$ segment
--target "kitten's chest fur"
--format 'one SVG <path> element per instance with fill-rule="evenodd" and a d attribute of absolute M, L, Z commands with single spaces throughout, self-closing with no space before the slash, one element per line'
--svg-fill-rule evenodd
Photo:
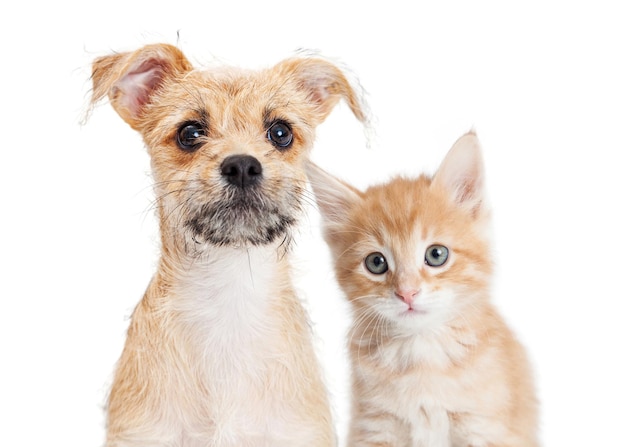
<path fill-rule="evenodd" d="M 449 327 L 442 327 L 437 332 L 429 331 L 425 333 L 387 337 L 374 349 L 368 348 L 367 361 L 355 359 L 356 364 L 362 366 L 361 371 L 366 377 L 371 374 L 378 378 L 368 377 L 367 381 L 378 382 L 384 386 L 382 377 L 393 377 L 394 379 L 388 383 L 397 404 L 405 408 L 407 414 L 414 412 L 416 407 L 437 405 L 453 409 L 464 386 L 463 378 L 473 369 L 476 362 L 477 334 L 471 330 L 460 331 Z M 384 398 L 387 393 L 382 393 L 380 397 Z M 356 357 L 362 354 L 357 351 Z"/>
<path fill-rule="evenodd" d="M 511 353 L 503 350 L 503 345 L 515 343 L 510 339 L 510 334 L 497 315 L 486 310 L 481 326 L 459 328 L 460 321 L 443 327 L 437 331 L 388 339 L 368 355 L 359 359 L 353 359 L 358 378 L 361 397 L 374 408 L 378 408 L 395 415 L 406 422 L 411 431 L 411 438 L 426 445 L 457 445 L 454 440 L 464 438 L 469 430 L 476 431 L 475 419 L 468 419 L 468 415 L 482 415 L 504 407 L 502 403 L 510 401 L 511 393 L 506 364 Z M 477 441 L 499 436 L 502 424 L 492 424 L 483 430 Z"/>

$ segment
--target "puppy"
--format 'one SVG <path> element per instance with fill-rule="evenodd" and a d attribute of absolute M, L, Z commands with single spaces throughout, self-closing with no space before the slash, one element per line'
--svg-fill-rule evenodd
<path fill-rule="evenodd" d="M 107 446 L 263 447 L 294 446 L 320 447 L 336 445 L 328 398 L 313 347 L 307 316 L 292 287 L 287 249 L 299 214 L 306 181 L 304 163 L 313 142 L 315 128 L 324 121 L 339 100 L 344 99 L 359 120 L 364 121 L 363 107 L 354 89 L 336 66 L 320 58 L 291 58 L 258 72 L 225 67 L 196 70 L 177 47 L 156 43 L 128 53 L 114 54 L 96 59 L 92 68 L 93 91 L 92 106 L 106 96 L 121 118 L 142 135 L 151 159 L 161 239 L 161 254 L 157 271 L 132 316 L 125 346 L 116 370 L 107 405 Z"/>

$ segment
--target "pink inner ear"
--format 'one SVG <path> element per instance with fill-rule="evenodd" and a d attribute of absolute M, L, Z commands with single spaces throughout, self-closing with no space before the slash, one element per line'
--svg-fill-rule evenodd
<path fill-rule="evenodd" d="M 328 88 L 329 84 L 333 81 L 325 77 L 320 76 L 312 78 L 305 80 L 305 87 L 309 92 L 310 97 L 312 101 L 320 105 L 322 105 L 326 102 L 330 95 Z"/>
<path fill-rule="evenodd" d="M 477 191 L 478 187 L 478 183 L 477 179 L 469 177 L 458 179 L 457 183 L 456 194 L 456 198 L 458 203 L 463 203 L 475 199 L 479 191 Z"/>
<path fill-rule="evenodd" d="M 163 66 L 155 59 L 148 59 L 132 69 L 116 83 L 120 105 L 127 109 L 133 118 L 137 118 L 140 115 L 143 108 L 149 101 L 151 95 L 163 78 L 165 74 Z"/>

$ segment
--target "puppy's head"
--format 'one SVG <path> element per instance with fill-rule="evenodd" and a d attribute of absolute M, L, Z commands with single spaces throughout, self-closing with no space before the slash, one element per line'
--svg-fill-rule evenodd
<path fill-rule="evenodd" d="M 299 212 L 305 177 L 303 163 L 313 142 L 315 128 L 324 121 L 338 101 L 343 98 L 360 121 L 365 119 L 359 100 L 343 73 L 333 64 L 318 58 L 291 58 L 265 70 L 249 71 L 227 67 L 200 70 L 194 69 L 185 56 L 175 47 L 163 44 L 146 46 L 134 52 L 110 55 L 97 59 L 93 65 L 93 104 L 107 95 L 115 110 L 131 127 L 141 133 L 151 157 L 163 242 L 177 244 L 182 240 L 187 248 L 200 249 L 208 244 L 238 246 L 267 244 L 288 238 Z"/>

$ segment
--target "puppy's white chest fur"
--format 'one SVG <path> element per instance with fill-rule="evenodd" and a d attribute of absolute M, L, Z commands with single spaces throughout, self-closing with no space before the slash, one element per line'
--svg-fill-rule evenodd
<path fill-rule="evenodd" d="M 280 362 L 285 350 L 280 334 L 284 316 L 275 311 L 281 283 L 278 255 L 274 246 L 261 248 L 239 249 L 228 248 L 213 250 L 210 259 L 195 263 L 186 274 L 176 292 L 178 296 L 172 301 L 175 312 L 181 319 L 181 330 L 185 332 L 184 338 L 193 340 L 190 362 L 195 362 L 202 388 L 207 394 L 196 395 L 198 410 L 207 416 L 185 428 L 190 437 L 206 438 L 206 429 L 218 445 L 270 445 L 274 442 L 269 437 L 281 438 L 289 434 L 280 432 L 289 427 L 287 406 L 278 405 L 273 395 L 276 375 L 275 364 Z"/>
<path fill-rule="evenodd" d="M 277 286 L 277 254 L 274 249 L 262 248 L 240 249 L 225 248 L 212 250 L 209 259 L 193 261 L 188 271 L 182 273 L 180 284 L 174 292 L 177 296 L 172 304 L 181 315 L 188 319 L 195 329 L 202 330 L 209 339 L 206 341 L 218 344 L 225 342 L 231 347 L 237 348 L 236 339 L 252 336 L 263 327 L 269 303 L 268 294 Z"/>
<path fill-rule="evenodd" d="M 328 447 L 336 445 L 327 394 L 312 344 L 306 314 L 293 292 L 284 251 L 300 213 L 306 176 L 303 167 L 313 143 L 315 128 L 324 121 L 338 101 L 344 98 L 359 121 L 366 119 L 356 93 L 339 68 L 321 58 L 290 58 L 265 69 L 255 71 L 224 67 L 197 70 L 176 46 L 154 43 L 132 52 L 116 53 L 96 59 L 92 68 L 93 90 L 92 105 L 107 96 L 120 117 L 141 134 L 151 158 L 162 244 L 159 270 L 133 315 L 125 347 L 117 367 L 108 406 L 107 447 L 146 446 L 180 447 L 305 446 Z"/>

